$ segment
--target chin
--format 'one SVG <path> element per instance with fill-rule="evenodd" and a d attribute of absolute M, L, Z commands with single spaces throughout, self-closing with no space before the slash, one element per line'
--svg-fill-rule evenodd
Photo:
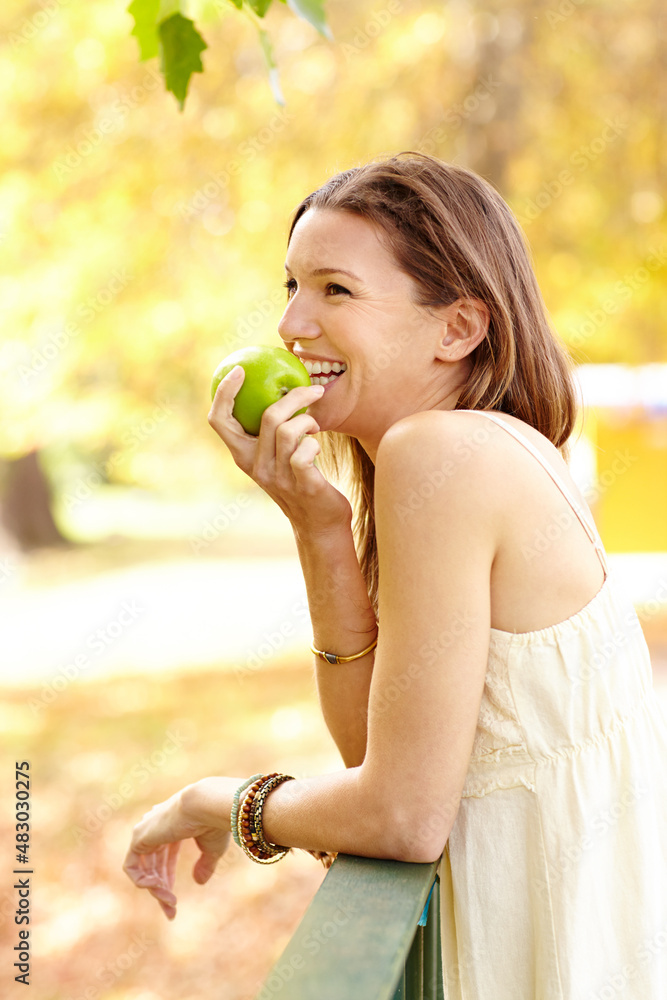
<path fill-rule="evenodd" d="M 310 407 L 309 411 L 317 422 L 321 431 L 329 431 L 349 434 L 354 436 L 354 431 L 350 429 L 350 425 L 354 422 L 350 420 L 350 412 L 341 414 L 341 410 L 333 405 L 326 406 L 326 396 Z"/>

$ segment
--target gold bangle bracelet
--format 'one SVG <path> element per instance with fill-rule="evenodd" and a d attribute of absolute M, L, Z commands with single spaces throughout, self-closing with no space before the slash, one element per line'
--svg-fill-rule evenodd
<path fill-rule="evenodd" d="M 358 653 L 350 656 L 339 656 L 332 653 L 319 650 L 311 645 L 311 651 L 320 658 L 331 664 L 337 664 L 349 662 L 355 660 L 364 656 L 377 646 L 378 637 L 365 649 Z"/>

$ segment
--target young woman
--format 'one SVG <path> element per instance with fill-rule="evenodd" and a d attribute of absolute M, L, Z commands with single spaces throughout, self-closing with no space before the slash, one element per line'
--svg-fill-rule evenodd
<path fill-rule="evenodd" d="M 609 569 L 595 523 L 565 461 L 576 414 L 569 358 L 550 328 L 522 234 L 507 205 L 491 186 L 472 172 L 417 153 L 405 153 L 336 175 L 299 205 L 291 228 L 286 263 L 288 302 L 278 330 L 286 347 L 311 367 L 313 386 L 295 389 L 266 410 L 258 438 L 246 435 L 231 413 L 244 374 L 237 368 L 220 384 L 208 419 L 238 465 L 277 502 L 292 524 L 309 597 L 319 698 L 327 725 L 340 751 L 345 770 L 296 780 L 287 775 L 207 778 L 191 784 L 148 813 L 136 827 L 124 869 L 136 884 L 152 892 L 169 918 L 175 916 L 174 871 L 180 840 L 193 837 L 202 851 L 193 876 L 206 882 L 233 836 L 253 859 L 270 863 L 296 847 L 327 859 L 337 852 L 418 862 L 440 859 L 443 960 L 447 995 L 458 1000 L 663 1000 L 667 995 L 667 729 L 654 695 L 648 651 L 636 613 Z M 330 469 L 348 470 L 356 490 L 352 505 L 322 474 L 316 460 L 323 445 Z"/>

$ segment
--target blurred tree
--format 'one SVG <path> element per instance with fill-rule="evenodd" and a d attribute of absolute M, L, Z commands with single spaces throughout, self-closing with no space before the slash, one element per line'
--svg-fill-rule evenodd
<path fill-rule="evenodd" d="M 135 485 L 184 500 L 203 493 L 240 491 L 248 486 L 207 424 L 209 377 L 222 356 L 245 343 L 277 342 L 276 325 L 284 298 L 281 275 L 289 216 L 302 197 L 338 170 L 398 150 L 418 149 L 473 168 L 495 183 L 515 211 L 531 243 L 539 280 L 556 327 L 578 361 L 643 363 L 664 360 L 667 344 L 659 276 L 667 258 L 664 195 L 665 38 L 655 0 L 626 0 L 615 6 L 517 0 L 509 9 L 498 0 L 459 0 L 447 5 L 419 0 L 341 0 L 330 7 L 335 46 L 279 2 L 266 15 L 288 103 L 279 109 L 268 92 L 254 23 L 234 11 L 221 22 L 217 3 L 198 0 L 197 22 L 207 43 L 206 71 L 192 79 L 184 113 L 179 115 L 154 63 L 138 64 L 131 16 L 113 0 L 39 7 L 26 0 L 0 9 L 0 92 L 4 109 L 0 167 L 0 455 L 9 462 L 36 451 L 54 490 L 58 513 L 106 484 Z"/>
<path fill-rule="evenodd" d="M 55 523 L 51 510 L 51 488 L 40 465 L 37 451 L 32 451 L 9 463 L 5 473 L 5 482 L 3 503 L 0 511 L 4 527 L 24 551 L 47 546 L 68 544 Z"/>

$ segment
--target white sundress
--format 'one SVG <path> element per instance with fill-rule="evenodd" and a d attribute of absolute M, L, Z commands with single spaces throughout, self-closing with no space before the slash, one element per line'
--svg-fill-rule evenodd
<path fill-rule="evenodd" d="M 638 617 L 619 580 L 609 571 L 602 543 L 594 525 L 540 452 L 519 432 L 498 417 L 484 412 L 531 452 L 565 495 L 595 546 L 606 575 L 600 591 L 580 612 L 553 626 L 518 634 L 491 628 L 488 666 L 472 753 L 458 813 L 439 866 L 444 990 L 447 1000 L 667 1000 L 667 726 L 653 688 L 650 656 Z"/>

